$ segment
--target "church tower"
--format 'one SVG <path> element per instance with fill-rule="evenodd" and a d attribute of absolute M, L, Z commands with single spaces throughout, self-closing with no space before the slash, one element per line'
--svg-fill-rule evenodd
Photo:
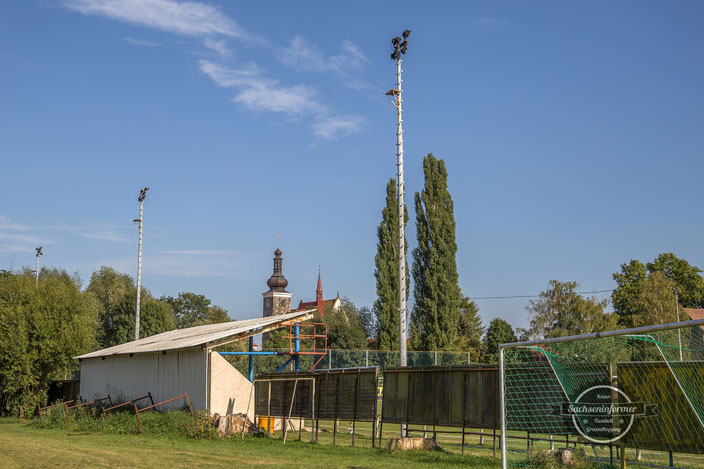
<path fill-rule="evenodd" d="M 263 317 L 267 317 L 272 316 L 289 313 L 291 310 L 291 300 L 292 294 L 284 289 L 288 286 L 288 282 L 282 273 L 282 252 L 278 247 L 274 253 L 274 267 L 272 276 L 268 279 L 267 283 L 269 290 L 263 293 Z"/>

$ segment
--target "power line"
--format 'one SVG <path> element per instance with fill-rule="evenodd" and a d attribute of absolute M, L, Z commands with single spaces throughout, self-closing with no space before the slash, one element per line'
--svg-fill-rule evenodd
<path fill-rule="evenodd" d="M 480 300 L 501 299 L 505 299 L 528 298 L 536 298 L 541 296 L 539 295 L 512 295 L 508 296 L 498 296 L 476 297 L 470 297 L 471 300 Z M 581 294 L 595 294 L 599 293 L 614 292 L 610 288 L 609 290 L 588 291 L 578 292 L 574 293 Z"/>

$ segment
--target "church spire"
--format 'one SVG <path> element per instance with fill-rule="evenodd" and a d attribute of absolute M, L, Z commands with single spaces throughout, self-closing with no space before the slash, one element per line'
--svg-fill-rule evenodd
<path fill-rule="evenodd" d="M 319 273 L 316 292 L 316 303 L 318 304 L 322 303 L 323 299 L 323 294 L 322 283 L 321 279 L 320 266 L 319 267 Z"/>

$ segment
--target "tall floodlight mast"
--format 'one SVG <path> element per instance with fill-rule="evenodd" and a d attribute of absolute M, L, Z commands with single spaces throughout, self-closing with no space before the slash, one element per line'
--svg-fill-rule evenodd
<path fill-rule="evenodd" d="M 407 39 L 411 31 L 406 29 L 402 34 L 403 38 L 397 36 L 391 40 L 394 50 L 390 58 L 396 61 L 396 88 L 389 91 L 386 94 L 397 109 L 397 186 L 398 208 L 398 228 L 399 234 L 398 245 L 399 317 L 399 350 L 400 366 L 407 366 L 407 308 L 405 250 L 405 205 L 404 198 L 405 194 L 403 160 L 402 98 L 402 57 L 406 52 L 408 43 Z"/>
<path fill-rule="evenodd" d="M 143 218 L 143 203 L 146 197 L 146 193 L 149 187 L 141 189 L 138 199 L 140 203 L 140 217 L 132 221 L 138 224 L 139 231 L 138 252 L 138 261 L 137 284 L 136 308 L 135 325 L 135 340 L 139 340 L 140 318 L 140 307 L 141 285 L 141 275 L 142 253 L 142 240 Z"/>
<path fill-rule="evenodd" d="M 39 266 L 39 256 L 43 255 L 42 249 L 42 245 L 41 247 L 36 248 L 36 261 L 35 280 L 35 281 L 38 286 Z"/>

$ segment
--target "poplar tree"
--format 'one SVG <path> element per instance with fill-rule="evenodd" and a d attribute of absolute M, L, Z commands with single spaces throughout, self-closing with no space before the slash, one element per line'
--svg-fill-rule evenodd
<path fill-rule="evenodd" d="M 416 228 L 418 245 L 413 251 L 413 275 L 415 304 L 412 317 L 412 327 L 413 347 L 418 350 L 452 350 L 457 348 L 459 340 L 458 331 L 461 298 L 456 261 L 457 245 L 455 235 L 454 207 L 447 185 L 447 172 L 444 161 L 429 154 L 424 158 L 423 165 L 425 179 L 423 191 L 415 193 Z"/>
<path fill-rule="evenodd" d="M 386 204 L 382 211 L 382 219 L 377 229 L 378 241 L 375 259 L 375 273 L 377 293 L 377 298 L 373 306 L 373 311 L 378 320 L 377 343 L 379 350 L 398 350 L 399 346 L 398 279 L 398 236 L 399 238 L 396 180 L 392 178 L 386 185 Z M 406 291 L 408 291 L 410 280 L 410 275 L 406 276 Z M 404 223 L 408 221 L 408 212 L 405 206 Z M 408 267 L 406 262 L 406 270 L 408 273 Z M 404 261 L 406 256 L 404 251 Z"/>

